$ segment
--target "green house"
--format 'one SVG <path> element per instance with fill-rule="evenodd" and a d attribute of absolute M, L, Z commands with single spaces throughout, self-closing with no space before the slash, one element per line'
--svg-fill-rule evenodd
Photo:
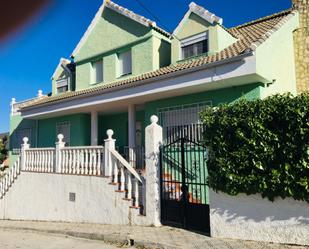
<path fill-rule="evenodd" d="M 264 98 L 272 94 L 290 92 L 296 94 L 296 81 L 293 33 L 299 27 L 299 13 L 295 10 L 286 10 L 230 29 L 223 26 L 223 19 L 192 2 L 172 35 L 160 28 L 152 21 L 110 1 L 106 0 L 100 8 L 69 59 L 61 59 L 51 79 L 52 93 L 44 96 L 41 91 L 34 99 L 18 102 L 13 99 L 10 126 L 10 150 L 11 162 L 15 161 L 14 156 L 18 154 L 23 137 L 29 137 L 31 147 L 54 147 L 57 134 L 63 134 L 66 144 L 72 146 L 83 146 L 103 144 L 107 129 L 113 129 L 117 147 L 121 153 L 125 154 L 127 148 L 142 148 L 144 144 L 144 129 L 149 123 L 150 116 L 154 114 L 158 116 L 166 137 L 174 136 L 173 127 L 179 127 L 200 124 L 199 113 L 207 104 L 214 107 L 221 103 L 232 103 L 242 98 L 249 99 Z"/>

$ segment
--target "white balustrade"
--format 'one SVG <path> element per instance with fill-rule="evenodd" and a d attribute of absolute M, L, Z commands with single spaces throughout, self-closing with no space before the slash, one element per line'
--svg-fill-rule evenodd
<path fill-rule="evenodd" d="M 94 175 L 102 175 L 102 166 L 101 164 L 103 160 L 103 153 L 104 149 L 103 146 L 88 146 L 84 147 L 64 147 L 59 150 L 61 160 L 59 162 L 59 169 L 60 169 L 59 173 L 71 174 Z"/>
<path fill-rule="evenodd" d="M 139 185 L 143 183 L 141 178 L 139 174 L 137 172 L 130 164 L 130 163 L 125 160 L 116 150 L 113 149 L 108 151 L 112 154 L 111 155 L 113 164 L 113 174 L 112 178 L 114 184 L 119 184 L 119 190 L 121 191 L 125 191 L 126 189 L 126 199 L 132 200 L 132 206 L 136 207 L 137 209 L 140 205 L 139 200 Z M 120 174 L 120 179 L 119 176 L 119 172 Z"/>
<path fill-rule="evenodd" d="M 55 148 L 28 148 L 30 149 L 25 149 L 25 154 L 24 152 L 25 158 L 25 167 L 23 170 L 27 171 L 38 172 L 53 172 L 54 159 L 55 155 Z"/>
<path fill-rule="evenodd" d="M 0 179 L 0 198 L 2 198 L 8 190 L 19 174 L 20 172 L 20 158 L 18 158 L 16 162 L 10 167 L 6 169 L 3 173 L 4 174 Z"/>

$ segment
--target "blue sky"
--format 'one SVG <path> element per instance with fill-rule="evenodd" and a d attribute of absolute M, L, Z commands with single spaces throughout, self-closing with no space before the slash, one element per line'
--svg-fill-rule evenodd
<path fill-rule="evenodd" d="M 40 88 L 44 93 L 51 92 L 51 87 L 50 78 L 61 57 L 66 57 L 68 58 L 93 18 L 103 0 L 56 0 L 47 8 L 35 17 L 33 20 L 3 43 L 0 43 L 0 132 L 4 132 L 9 130 L 9 104 L 12 97 L 15 97 L 19 101 L 35 96 Z M 225 27 L 231 27 L 249 21 L 289 8 L 291 5 L 291 0 L 207 0 L 196 0 L 195 2 L 203 6 L 210 11 L 223 18 Z M 137 0 L 115 0 L 115 2 L 149 18 L 156 21 L 158 25 L 170 31 L 175 28 L 187 10 L 190 0 L 138 0 L 144 3 L 159 20 L 156 20 L 151 16 L 139 5 Z"/>

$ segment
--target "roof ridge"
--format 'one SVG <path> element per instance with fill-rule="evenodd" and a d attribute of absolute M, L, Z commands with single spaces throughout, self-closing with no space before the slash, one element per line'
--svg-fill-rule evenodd
<path fill-rule="evenodd" d="M 291 13 L 293 10 L 294 9 L 290 8 L 276 13 L 274 13 L 270 15 L 256 19 L 234 27 L 229 28 L 228 30 L 238 29 L 241 28 L 253 25 L 267 20 L 272 19 L 285 14 Z"/>
<path fill-rule="evenodd" d="M 171 36 L 171 34 L 169 32 L 158 26 L 156 22 L 142 15 L 138 14 L 135 12 L 112 1 L 110 0 L 105 0 L 105 5 L 115 11 L 132 19 L 144 25 L 148 25 L 154 29 L 167 36 Z"/>
<path fill-rule="evenodd" d="M 222 18 L 217 16 L 213 13 L 208 10 L 202 6 L 195 3 L 196 2 L 191 2 L 189 5 L 189 9 L 196 14 L 202 17 L 207 20 L 211 23 L 217 22 L 215 23 L 221 24 L 223 23 L 223 19 Z"/>

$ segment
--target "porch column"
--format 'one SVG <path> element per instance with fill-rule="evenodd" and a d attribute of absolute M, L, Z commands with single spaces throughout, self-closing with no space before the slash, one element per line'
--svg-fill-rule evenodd
<path fill-rule="evenodd" d="M 98 112 L 96 111 L 92 111 L 91 114 L 91 145 L 94 146 L 98 145 Z"/>
<path fill-rule="evenodd" d="M 133 166 L 135 156 L 134 155 L 134 150 L 136 146 L 136 121 L 135 110 L 135 106 L 132 104 L 131 103 L 128 107 L 128 138 L 129 156 L 129 161 L 132 166 Z"/>

